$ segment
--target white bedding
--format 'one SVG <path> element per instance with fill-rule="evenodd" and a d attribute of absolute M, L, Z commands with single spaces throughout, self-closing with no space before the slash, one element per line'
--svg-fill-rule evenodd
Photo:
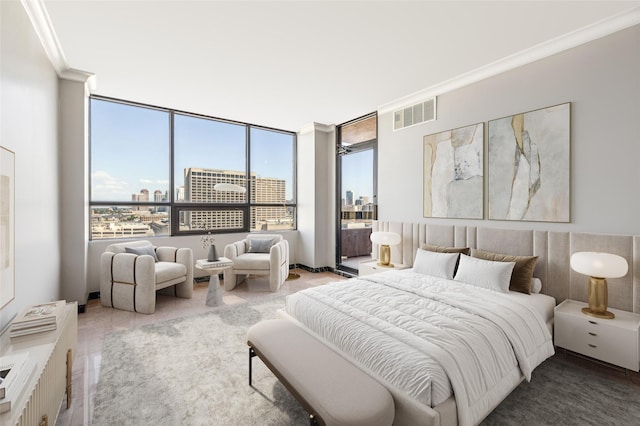
<path fill-rule="evenodd" d="M 516 300 L 520 303 L 524 303 L 537 311 L 548 326 L 550 333 L 552 332 L 554 315 L 554 310 L 557 303 L 553 297 L 540 293 L 536 294 L 525 294 L 511 291 L 507 294 Z"/>
<path fill-rule="evenodd" d="M 385 272 L 305 290 L 287 297 L 285 307 L 286 312 L 396 389 L 425 405 L 435 406 L 455 394 L 459 424 L 465 425 L 478 423 L 509 393 L 522 374 L 528 380 L 533 369 L 554 353 L 551 335 L 539 311 L 520 296 L 496 292 L 445 279 L 436 278 L 406 270 Z"/>

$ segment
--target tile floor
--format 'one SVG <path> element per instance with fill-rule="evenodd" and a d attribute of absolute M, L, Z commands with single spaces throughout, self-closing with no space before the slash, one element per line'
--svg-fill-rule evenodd
<path fill-rule="evenodd" d="M 195 284 L 192 299 L 183 299 L 158 295 L 155 314 L 149 315 L 102 307 L 99 300 L 90 300 L 86 306 L 86 312 L 78 315 L 78 347 L 73 367 L 73 387 L 71 408 L 66 410 L 66 400 L 62 403 L 56 424 L 58 426 L 84 426 L 91 425 L 92 415 L 100 369 L 103 339 L 110 332 L 135 328 L 144 325 L 181 317 L 209 312 L 220 307 L 210 307 L 205 305 L 208 281 Z M 235 305 L 250 302 L 259 298 L 274 295 L 269 290 L 268 277 L 256 277 L 240 285 L 230 292 L 224 292 L 223 305 Z M 300 273 L 300 279 L 285 281 L 278 293 L 285 295 L 304 289 L 347 278 L 329 272 L 311 273 L 297 268 L 294 272 Z"/>
<path fill-rule="evenodd" d="M 88 302 L 85 313 L 78 315 L 78 348 L 73 367 L 73 396 L 71 408 L 66 410 L 66 399 L 62 403 L 56 426 L 91 426 L 93 407 L 100 370 L 102 346 L 105 335 L 111 332 L 135 328 L 143 325 L 185 316 L 209 312 L 220 307 L 209 307 L 205 305 L 208 281 L 195 284 L 192 299 L 183 299 L 158 295 L 156 311 L 152 316 L 102 307 L 99 300 L 92 300 Z M 613 380 L 628 381 L 640 385 L 640 374 L 628 371 L 579 356 L 559 348 L 555 357 L 566 363 L 581 365 L 606 376 Z M 270 292 L 267 277 L 256 277 L 240 285 L 231 292 L 224 292 L 223 305 L 235 305 L 250 302 L 259 298 L 274 295 Z M 328 272 L 312 273 L 299 269 L 294 270 L 302 276 L 298 279 L 286 282 L 278 293 L 285 295 L 307 288 L 347 278 Z"/>

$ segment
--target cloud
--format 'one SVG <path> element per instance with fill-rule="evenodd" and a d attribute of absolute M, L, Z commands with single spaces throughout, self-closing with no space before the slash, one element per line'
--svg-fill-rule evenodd
<path fill-rule="evenodd" d="M 97 200 L 116 200 L 124 195 L 130 196 L 129 185 L 126 180 L 116 178 L 104 171 L 97 171 L 92 173 L 92 199 Z"/>
<path fill-rule="evenodd" d="M 153 183 L 153 181 L 149 179 L 140 179 L 139 182 L 143 184 L 148 184 Z"/>

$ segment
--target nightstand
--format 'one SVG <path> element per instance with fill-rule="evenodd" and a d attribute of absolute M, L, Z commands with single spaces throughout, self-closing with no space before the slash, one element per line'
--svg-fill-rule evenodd
<path fill-rule="evenodd" d="M 640 368 L 640 340 L 639 336 L 640 322 L 640 314 L 608 308 L 615 314 L 615 319 L 600 319 L 583 314 L 580 310 L 588 304 L 568 299 L 555 307 L 554 330 L 554 340 L 556 346 L 638 372 Z"/>
<path fill-rule="evenodd" d="M 363 276 L 386 271 L 408 269 L 410 266 L 403 264 L 394 264 L 393 268 L 381 266 L 377 264 L 378 260 L 374 260 L 370 261 L 362 262 L 359 265 L 359 276 Z"/>

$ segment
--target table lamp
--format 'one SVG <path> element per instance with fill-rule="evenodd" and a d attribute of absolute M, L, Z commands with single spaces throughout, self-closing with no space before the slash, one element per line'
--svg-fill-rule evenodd
<path fill-rule="evenodd" d="M 612 254 L 596 252 L 577 252 L 572 255 L 570 259 L 571 268 L 578 273 L 590 276 L 588 292 L 588 302 L 589 306 L 582 309 L 584 314 L 599 318 L 607 319 L 611 319 L 616 316 L 607 310 L 608 298 L 608 290 L 606 278 L 616 278 L 625 276 L 628 270 L 628 266 L 627 262 L 623 257 Z"/>
<path fill-rule="evenodd" d="M 380 244 L 379 253 L 379 260 L 377 264 L 380 266 L 389 267 L 394 267 L 394 265 L 390 263 L 391 255 L 390 246 L 399 244 L 401 241 L 400 235 L 394 232 L 372 232 L 370 236 L 371 241 L 376 244 Z"/>

